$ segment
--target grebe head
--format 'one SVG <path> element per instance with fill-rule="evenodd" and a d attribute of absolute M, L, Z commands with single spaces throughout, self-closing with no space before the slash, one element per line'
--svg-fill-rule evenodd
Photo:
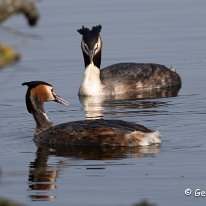
<path fill-rule="evenodd" d="M 38 103 L 39 106 L 44 104 L 44 102 L 52 101 L 59 102 L 57 103 L 68 105 L 68 102 L 59 97 L 56 93 L 52 85 L 51 85 L 46 82 L 40 81 L 32 81 L 30 82 L 26 82 L 22 83 L 23 87 L 24 85 L 28 86 L 28 87 L 26 95 L 26 104 L 28 112 L 31 113 L 33 107 L 31 107 L 37 103 Z"/>
<path fill-rule="evenodd" d="M 68 102 L 58 96 L 55 91 L 52 85 L 42 81 L 32 81 L 30 82 L 26 82 L 22 83 L 23 87 L 24 85 L 28 86 L 28 88 L 26 94 L 26 104 L 28 112 L 32 114 L 36 122 L 36 131 L 35 133 L 36 135 L 45 130 L 53 126 L 53 124 L 49 119 L 46 114 L 44 110 L 44 102 L 53 101 L 57 102 L 61 104 L 68 105 Z"/>
<path fill-rule="evenodd" d="M 85 63 L 85 67 L 87 67 L 90 63 L 94 62 L 92 63 L 99 68 L 100 68 L 101 60 L 101 54 L 102 42 L 100 34 L 102 26 L 100 25 L 96 26 L 93 26 L 91 30 L 90 29 L 83 26 L 82 27 L 82 28 L 77 30 L 82 36 L 81 47 L 83 54 Z"/>

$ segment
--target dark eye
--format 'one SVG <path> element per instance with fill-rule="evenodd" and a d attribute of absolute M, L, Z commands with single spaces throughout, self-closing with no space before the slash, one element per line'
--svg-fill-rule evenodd
<path fill-rule="evenodd" d="M 52 87 L 51 90 L 52 94 L 54 91 L 54 89 Z"/>

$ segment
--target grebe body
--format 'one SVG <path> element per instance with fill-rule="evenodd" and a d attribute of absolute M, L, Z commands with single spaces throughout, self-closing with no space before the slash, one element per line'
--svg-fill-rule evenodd
<path fill-rule="evenodd" d="M 68 104 L 67 102 L 58 96 L 55 92 L 54 88 L 49 84 L 45 82 L 40 81 L 24 82 L 22 85 L 27 85 L 28 87 L 26 95 L 26 104 L 28 112 L 32 114 L 36 123 L 36 128 L 34 136 L 34 142 L 38 145 L 46 145 L 50 146 L 54 148 L 57 147 L 70 145 L 87 146 L 126 146 L 130 147 L 139 146 L 145 146 L 153 144 L 161 144 L 160 136 L 159 132 L 151 130 L 141 125 L 128 122 L 120 120 L 105 120 L 101 119 L 91 120 L 83 120 L 64 123 L 55 126 L 47 116 L 44 110 L 44 102 L 53 101 L 63 104 Z"/>
<path fill-rule="evenodd" d="M 64 123 L 53 127 L 41 133 L 34 139 L 37 144 L 44 144 L 54 146 L 52 147 L 59 146 L 75 145 L 98 146 L 145 146 L 160 143 L 159 132 L 155 132 L 141 125 L 135 124 L 128 122 L 120 120 L 109 120 L 98 119 L 94 120 L 86 120 L 70 122 Z"/>
<path fill-rule="evenodd" d="M 101 95 L 110 96 L 121 95 L 125 93 L 137 93 L 140 91 L 146 91 L 156 89 L 177 87 L 178 90 L 181 86 L 181 78 L 176 72 L 174 68 L 169 68 L 165 66 L 160 64 L 148 63 L 119 63 L 108 66 L 106 68 L 100 69 L 101 61 L 102 44 L 102 40 L 100 34 L 101 29 L 101 25 L 95 26 L 90 29 L 83 27 L 77 31 L 82 35 L 81 47 L 84 59 L 85 69 L 83 80 L 80 86 L 79 91 L 79 96 L 92 96 Z"/>

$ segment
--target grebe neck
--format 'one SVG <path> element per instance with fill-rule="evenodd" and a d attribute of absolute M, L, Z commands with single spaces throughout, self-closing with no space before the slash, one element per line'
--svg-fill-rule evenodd
<path fill-rule="evenodd" d="M 36 123 L 35 135 L 37 135 L 45 130 L 46 130 L 52 127 L 53 125 L 53 124 L 46 114 L 44 110 L 44 104 L 39 101 L 38 100 L 37 98 L 35 101 L 35 103 L 32 103 L 32 107 L 31 112 L 33 116 Z"/>
<path fill-rule="evenodd" d="M 96 66 L 95 66 L 93 62 L 87 66 L 85 70 L 84 75 L 81 86 L 80 85 L 79 93 L 80 95 L 87 96 L 100 95 L 102 91 L 103 87 L 103 86 L 100 79 L 100 69 Z"/>

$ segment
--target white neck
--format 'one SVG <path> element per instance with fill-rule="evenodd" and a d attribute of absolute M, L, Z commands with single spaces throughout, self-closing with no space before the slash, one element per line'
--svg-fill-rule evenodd
<path fill-rule="evenodd" d="M 84 75 L 81 86 L 80 85 L 79 91 L 79 95 L 87 96 L 91 96 L 102 95 L 102 93 L 103 87 L 100 78 L 100 69 L 96 67 L 93 63 L 92 63 L 88 65 L 85 70 Z"/>

